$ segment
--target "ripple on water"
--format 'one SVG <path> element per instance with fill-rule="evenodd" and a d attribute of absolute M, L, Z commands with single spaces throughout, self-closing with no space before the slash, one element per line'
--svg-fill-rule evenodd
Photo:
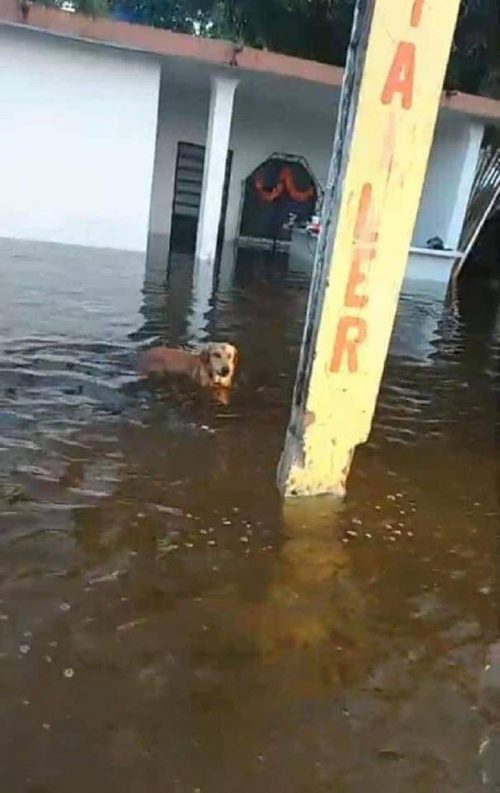
<path fill-rule="evenodd" d="M 10 727 L 0 746 L 4 787 L 10 790 L 100 789 L 159 792 L 275 791 L 378 790 L 413 793 L 417 790 L 464 793 L 477 789 L 482 769 L 492 780 L 493 754 L 478 749 L 492 739 L 493 714 L 479 709 L 482 666 L 496 630 L 495 539 L 498 526 L 493 430 L 498 390 L 499 330 L 473 307 L 452 322 L 432 302 L 403 299 L 369 443 L 357 452 L 346 503 L 333 513 L 323 500 L 282 511 L 274 486 L 275 467 L 283 442 L 307 296 L 307 281 L 248 256 L 237 263 L 232 280 L 220 272 L 218 293 L 204 312 L 188 311 L 191 289 L 190 256 L 174 256 L 170 280 L 134 255 L 22 244 L 14 250 L 0 242 L 0 274 L 9 279 L 9 300 L 0 292 L 0 656 L 6 691 L 4 711 Z M 196 331 L 233 340 L 241 349 L 242 370 L 231 406 L 223 409 L 188 384 L 149 385 L 135 381 L 136 349 L 154 339 L 187 345 Z"/>

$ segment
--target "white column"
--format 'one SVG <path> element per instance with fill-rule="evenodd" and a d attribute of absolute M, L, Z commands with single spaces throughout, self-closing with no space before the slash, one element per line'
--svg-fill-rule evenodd
<path fill-rule="evenodd" d="M 171 231 L 177 148 L 177 138 L 172 128 L 172 119 L 176 111 L 175 104 L 175 95 L 172 91 L 172 82 L 167 69 L 163 68 L 161 73 L 156 140 L 155 158 L 151 202 L 149 229 L 150 235 L 166 240 L 170 235 Z M 169 248 L 166 241 L 164 247 Z"/>
<path fill-rule="evenodd" d="M 481 145 L 484 134 L 484 124 L 479 122 L 467 122 L 467 126 L 462 136 L 460 156 L 458 162 L 459 171 L 447 234 L 446 241 L 448 246 L 454 249 L 458 247 L 463 228 L 467 208 L 476 172 Z"/>
<path fill-rule="evenodd" d="M 198 344 L 204 341 L 208 338 L 208 329 L 209 315 L 213 305 L 213 294 L 214 288 L 213 265 L 210 261 L 202 262 L 199 259 L 195 264 L 195 268 L 193 276 L 193 285 L 191 297 L 191 302 L 187 319 L 187 336 L 189 341 L 194 344 Z"/>
<path fill-rule="evenodd" d="M 214 76 L 211 83 L 211 94 L 207 135 L 200 213 L 198 222 L 196 248 L 196 259 L 202 262 L 214 262 L 221 215 L 222 203 L 234 99 L 237 80 L 231 77 Z"/>
<path fill-rule="evenodd" d="M 189 341 L 194 344 L 199 344 L 208 339 L 210 314 L 215 308 L 218 294 L 227 291 L 231 288 L 233 272 L 234 272 L 236 251 L 233 243 L 225 243 L 222 248 L 218 273 L 217 286 L 217 292 L 214 288 L 214 282 L 213 263 L 199 260 L 195 262 L 191 303 L 187 320 L 187 333 Z"/>
<path fill-rule="evenodd" d="M 225 242 L 222 248 L 218 273 L 218 292 L 229 292 L 232 286 L 234 272 L 236 264 L 237 249 L 234 241 L 232 242 Z"/>

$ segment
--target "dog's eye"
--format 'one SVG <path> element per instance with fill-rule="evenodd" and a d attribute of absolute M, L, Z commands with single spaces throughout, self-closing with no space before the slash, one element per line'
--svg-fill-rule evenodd
<path fill-rule="evenodd" d="M 220 359 L 221 358 L 221 354 L 218 352 L 214 352 L 213 354 L 214 358 Z"/>

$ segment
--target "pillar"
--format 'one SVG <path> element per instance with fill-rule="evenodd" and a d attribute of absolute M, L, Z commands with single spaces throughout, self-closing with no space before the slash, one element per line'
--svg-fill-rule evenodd
<path fill-rule="evenodd" d="M 458 248 L 464 220 L 476 171 L 481 144 L 484 132 L 484 124 L 464 115 L 455 117 L 441 113 L 438 122 L 434 137 L 422 198 L 413 236 L 413 241 L 416 246 L 425 247 L 427 240 L 437 236 L 443 240 L 445 247 L 455 250 Z"/>
<path fill-rule="evenodd" d="M 459 246 L 469 201 L 477 169 L 480 151 L 485 129 L 484 124 L 465 119 L 466 126 L 462 133 L 461 150 L 459 158 L 459 171 L 446 239 L 447 246 L 457 249 Z"/>
<path fill-rule="evenodd" d="M 176 136 L 171 128 L 172 118 L 176 111 L 175 96 L 172 92 L 172 79 L 166 67 L 162 67 L 158 107 L 158 118 L 157 122 L 155 156 L 149 224 L 150 243 L 157 247 L 161 247 L 168 256 L 168 242 L 171 232 L 177 149 L 177 143 Z"/>
<path fill-rule="evenodd" d="M 213 308 L 214 292 L 213 262 L 207 261 L 196 260 L 194 268 L 193 279 L 193 283 L 191 293 L 191 301 L 187 318 L 187 337 L 189 342 L 195 346 L 207 340 L 209 335 L 209 322 L 210 314 Z"/>
<path fill-rule="evenodd" d="M 220 223 L 227 158 L 228 152 L 235 90 L 237 85 L 237 79 L 219 75 L 212 78 L 211 92 L 202 189 L 200 212 L 197 229 L 196 252 L 196 259 L 202 262 L 214 262 Z"/>
<path fill-rule="evenodd" d="M 392 331 L 428 161 L 460 0 L 396 0 L 358 0 L 343 86 L 342 97 L 323 212 L 322 233 L 318 245 L 290 421 L 278 473 L 278 484 L 284 496 L 306 496 L 330 493 L 342 498 L 355 448 L 368 438 Z"/>

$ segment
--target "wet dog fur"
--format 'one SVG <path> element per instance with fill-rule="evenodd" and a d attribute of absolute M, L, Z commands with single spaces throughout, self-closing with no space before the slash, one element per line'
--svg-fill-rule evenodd
<path fill-rule="evenodd" d="M 163 346 L 152 347 L 141 354 L 139 360 L 139 372 L 144 378 L 153 375 L 175 375 L 186 376 L 199 385 L 217 390 L 232 388 L 238 361 L 238 351 L 233 344 L 212 342 L 205 345 L 197 352 Z"/>

